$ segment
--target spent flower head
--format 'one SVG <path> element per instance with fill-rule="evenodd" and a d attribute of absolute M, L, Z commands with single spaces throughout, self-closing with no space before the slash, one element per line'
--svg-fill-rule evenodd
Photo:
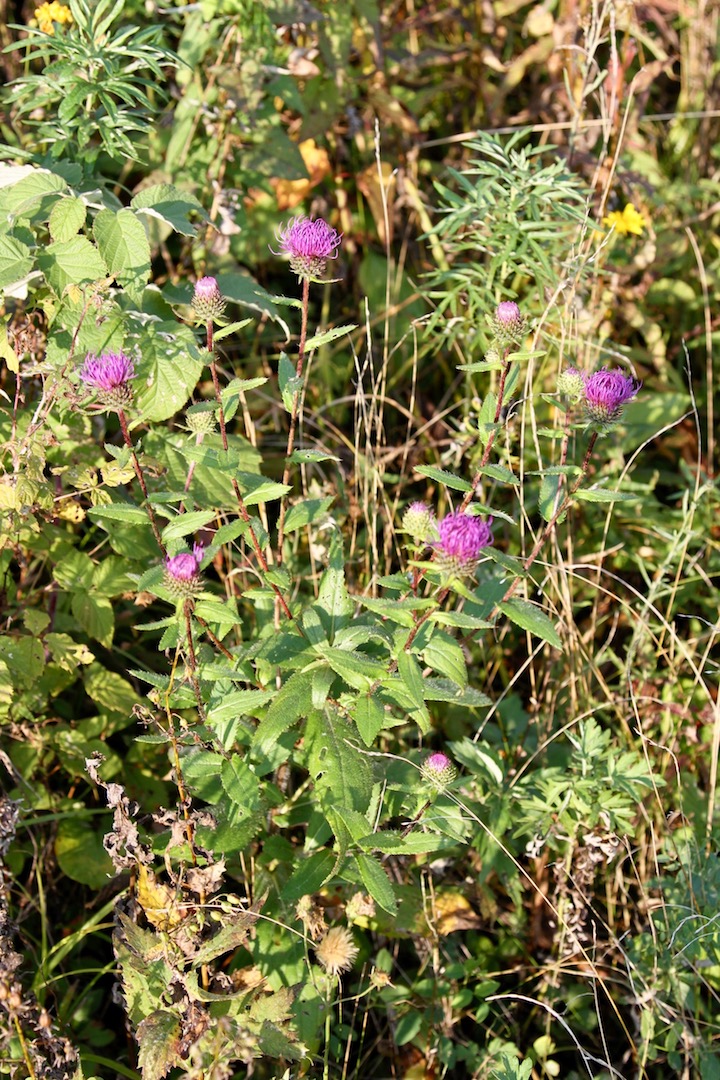
<path fill-rule="evenodd" d="M 421 767 L 421 773 L 424 779 L 441 791 L 456 779 L 457 770 L 449 757 L 441 752 L 435 752 L 426 758 Z"/>
<path fill-rule="evenodd" d="M 329 975 L 336 976 L 351 969 L 360 950 L 354 943 L 351 932 L 346 927 L 332 927 L 315 948 L 316 958 Z"/>
<path fill-rule="evenodd" d="M 624 404 L 636 396 L 643 384 L 617 370 L 602 369 L 584 377 L 584 402 L 587 421 L 601 434 L 606 434 L 620 418 Z"/>
<path fill-rule="evenodd" d="M 216 320 L 223 315 L 225 308 L 225 301 L 217 281 L 213 276 L 205 276 L 198 280 L 194 287 L 192 306 L 199 319 L 204 322 Z"/>
<path fill-rule="evenodd" d="M 439 540 L 434 544 L 435 552 L 435 561 L 443 572 L 462 575 L 471 573 L 480 557 L 483 548 L 492 545 L 493 539 L 491 530 L 492 516 L 485 520 L 461 511 L 455 511 L 441 520 L 438 526 Z"/>
<path fill-rule="evenodd" d="M 133 360 L 123 353 L 112 353 L 108 352 L 100 355 L 88 354 L 79 372 L 80 379 L 85 386 L 94 389 L 98 400 L 108 408 L 121 409 L 132 400 L 132 389 L 129 382 L 135 375 Z"/>
<path fill-rule="evenodd" d="M 165 563 L 165 586 L 177 597 L 186 599 L 197 594 L 201 586 L 200 564 L 204 554 L 204 546 L 196 542 L 191 552 L 182 552 L 166 558 Z"/>
<path fill-rule="evenodd" d="M 322 218 L 312 220 L 300 217 L 292 220 L 276 235 L 281 249 L 273 254 L 287 254 L 290 258 L 290 266 L 300 279 L 319 280 L 324 276 L 328 259 L 337 257 L 342 236 Z"/>

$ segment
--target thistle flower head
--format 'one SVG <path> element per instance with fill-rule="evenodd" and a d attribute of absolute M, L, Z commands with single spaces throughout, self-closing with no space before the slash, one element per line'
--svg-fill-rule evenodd
<path fill-rule="evenodd" d="M 490 528 L 492 517 L 484 520 L 461 511 L 457 511 L 448 515 L 440 521 L 438 527 L 439 539 L 435 545 L 435 560 L 443 571 L 450 574 L 464 574 L 471 573 L 484 547 L 492 545 L 493 537 Z"/>
<path fill-rule="evenodd" d="M 221 317 L 225 308 L 225 302 L 216 279 L 211 276 L 205 276 L 198 280 L 194 287 L 192 306 L 199 319 L 204 322 L 215 320 Z"/>
<path fill-rule="evenodd" d="M 421 767 L 421 773 L 424 779 L 440 790 L 448 786 L 457 777 L 457 770 L 448 756 L 441 752 L 435 752 L 425 759 Z"/>
<path fill-rule="evenodd" d="M 290 266 L 300 279 L 316 280 L 321 279 L 325 272 L 327 259 L 337 257 L 342 236 L 322 218 L 312 220 L 302 217 L 291 220 L 276 236 L 281 249 L 273 254 L 287 254 L 290 258 Z"/>
<path fill-rule="evenodd" d="M 336 976 L 351 969 L 360 949 L 355 944 L 351 933 L 346 927 L 332 927 L 315 948 L 317 960 L 329 975 Z"/>
<path fill-rule="evenodd" d="M 573 367 L 569 367 L 560 373 L 557 383 L 557 392 L 562 395 L 567 397 L 574 403 L 578 403 L 585 395 L 585 380 L 582 372 Z"/>
<path fill-rule="evenodd" d="M 417 501 L 409 505 L 402 518 L 402 528 L 415 540 L 426 543 L 437 539 L 438 533 L 434 511 L 423 502 Z"/>
<path fill-rule="evenodd" d="M 190 406 L 186 411 L 185 419 L 187 428 L 196 435 L 205 435 L 214 432 L 216 428 L 216 406 L 214 402 L 201 402 L 197 404 Z"/>
<path fill-rule="evenodd" d="M 518 304 L 514 301 L 502 301 L 497 307 L 492 317 L 492 323 L 496 342 L 503 346 L 521 342 L 526 332 L 526 321 Z"/>
<path fill-rule="evenodd" d="M 617 370 L 602 369 L 584 377 L 584 401 L 587 419 L 600 433 L 605 433 L 620 419 L 623 405 L 636 396 L 643 384 Z"/>
<path fill-rule="evenodd" d="M 182 552 L 166 558 L 165 563 L 165 585 L 176 596 L 182 598 L 189 598 L 197 593 L 201 585 L 201 578 L 199 569 L 204 553 L 203 545 L 195 543 L 191 552 Z"/>
<path fill-rule="evenodd" d="M 122 353 L 103 353 L 99 356 L 88 354 L 79 372 L 80 379 L 86 386 L 95 390 L 98 400 L 108 407 L 118 409 L 132 401 L 132 389 L 128 383 L 135 375 L 133 360 Z"/>

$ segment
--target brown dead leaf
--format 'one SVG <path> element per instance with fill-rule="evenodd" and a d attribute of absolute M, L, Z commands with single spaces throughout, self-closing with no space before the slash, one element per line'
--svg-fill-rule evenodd
<path fill-rule="evenodd" d="M 271 183 L 275 190 L 279 211 L 290 209 L 302 203 L 311 190 L 332 172 L 331 165 L 327 152 L 324 148 L 318 147 L 313 139 L 309 139 L 297 145 L 307 170 L 308 176 L 294 180 L 278 179 L 272 179 Z"/>

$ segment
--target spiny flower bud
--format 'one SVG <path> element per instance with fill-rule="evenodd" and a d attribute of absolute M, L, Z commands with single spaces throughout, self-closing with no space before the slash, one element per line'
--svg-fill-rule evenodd
<path fill-rule="evenodd" d="M 440 790 L 445 788 L 454 781 L 458 771 L 448 756 L 441 752 L 436 752 L 427 757 L 421 767 L 421 773 L 424 779 Z"/>
<path fill-rule="evenodd" d="M 122 408 L 132 401 L 133 392 L 129 382 L 135 375 L 133 360 L 122 353 L 104 353 L 99 356 L 88 354 L 79 373 L 80 380 L 88 387 L 95 389 L 97 400 L 109 408 L 117 410 Z"/>
<path fill-rule="evenodd" d="M 216 407 L 214 403 L 210 402 L 203 402 L 198 404 L 191 406 L 186 410 L 186 425 L 189 430 L 195 434 L 200 434 L 205 435 L 214 432 L 216 428 Z"/>
<path fill-rule="evenodd" d="M 322 218 L 314 220 L 303 218 L 296 218 L 276 235 L 281 250 L 272 254 L 289 254 L 291 270 L 301 279 L 320 281 L 325 274 L 327 259 L 336 259 L 342 236 Z"/>
<path fill-rule="evenodd" d="M 199 320 L 203 322 L 215 321 L 223 315 L 225 308 L 225 302 L 216 279 L 211 276 L 206 276 L 196 281 L 192 301 L 192 306 Z"/>
<path fill-rule="evenodd" d="M 572 403 L 577 404 L 585 395 L 585 379 L 582 373 L 577 369 L 573 367 L 569 367 L 559 374 L 557 385 L 557 392 L 562 395 L 568 397 Z"/>
<path fill-rule="evenodd" d="M 443 573 L 454 575 L 464 575 L 472 572 L 484 547 L 492 545 L 493 537 L 490 528 L 493 518 L 489 517 L 486 521 L 461 511 L 457 511 L 443 518 L 438 525 L 439 541 L 434 545 L 435 553 L 434 560 Z"/>
<path fill-rule="evenodd" d="M 199 568 L 204 552 L 203 545 L 195 543 L 191 552 L 184 552 L 165 558 L 165 585 L 172 594 L 179 598 L 187 599 L 197 594 L 202 584 Z"/>
<path fill-rule="evenodd" d="M 623 405 L 637 394 L 643 384 L 617 370 L 602 369 L 594 374 L 585 376 L 584 383 L 585 409 L 588 422 L 601 434 L 607 433 L 620 418 Z"/>
<path fill-rule="evenodd" d="M 497 307 L 492 319 L 492 323 L 497 343 L 506 346 L 513 343 L 517 344 L 522 341 L 526 333 L 526 321 L 517 303 L 513 301 L 502 301 Z"/>
<path fill-rule="evenodd" d="M 438 531 L 435 516 L 431 508 L 422 502 L 417 501 L 410 504 L 402 517 L 402 527 L 413 539 L 424 542 L 429 542 L 438 538 Z"/>

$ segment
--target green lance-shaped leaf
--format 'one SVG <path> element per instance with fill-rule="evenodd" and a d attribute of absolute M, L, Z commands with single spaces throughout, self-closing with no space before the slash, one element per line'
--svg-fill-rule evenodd
<path fill-rule="evenodd" d="M 379 906 L 393 916 L 397 914 L 397 902 L 392 885 L 386 873 L 378 861 L 368 854 L 357 854 L 355 858 L 362 881 L 369 893 Z"/>
<path fill-rule="evenodd" d="M 517 625 L 546 641 L 557 648 L 562 648 L 562 642 L 551 620 L 543 610 L 528 601 L 511 598 L 499 605 L 499 610 Z"/>

